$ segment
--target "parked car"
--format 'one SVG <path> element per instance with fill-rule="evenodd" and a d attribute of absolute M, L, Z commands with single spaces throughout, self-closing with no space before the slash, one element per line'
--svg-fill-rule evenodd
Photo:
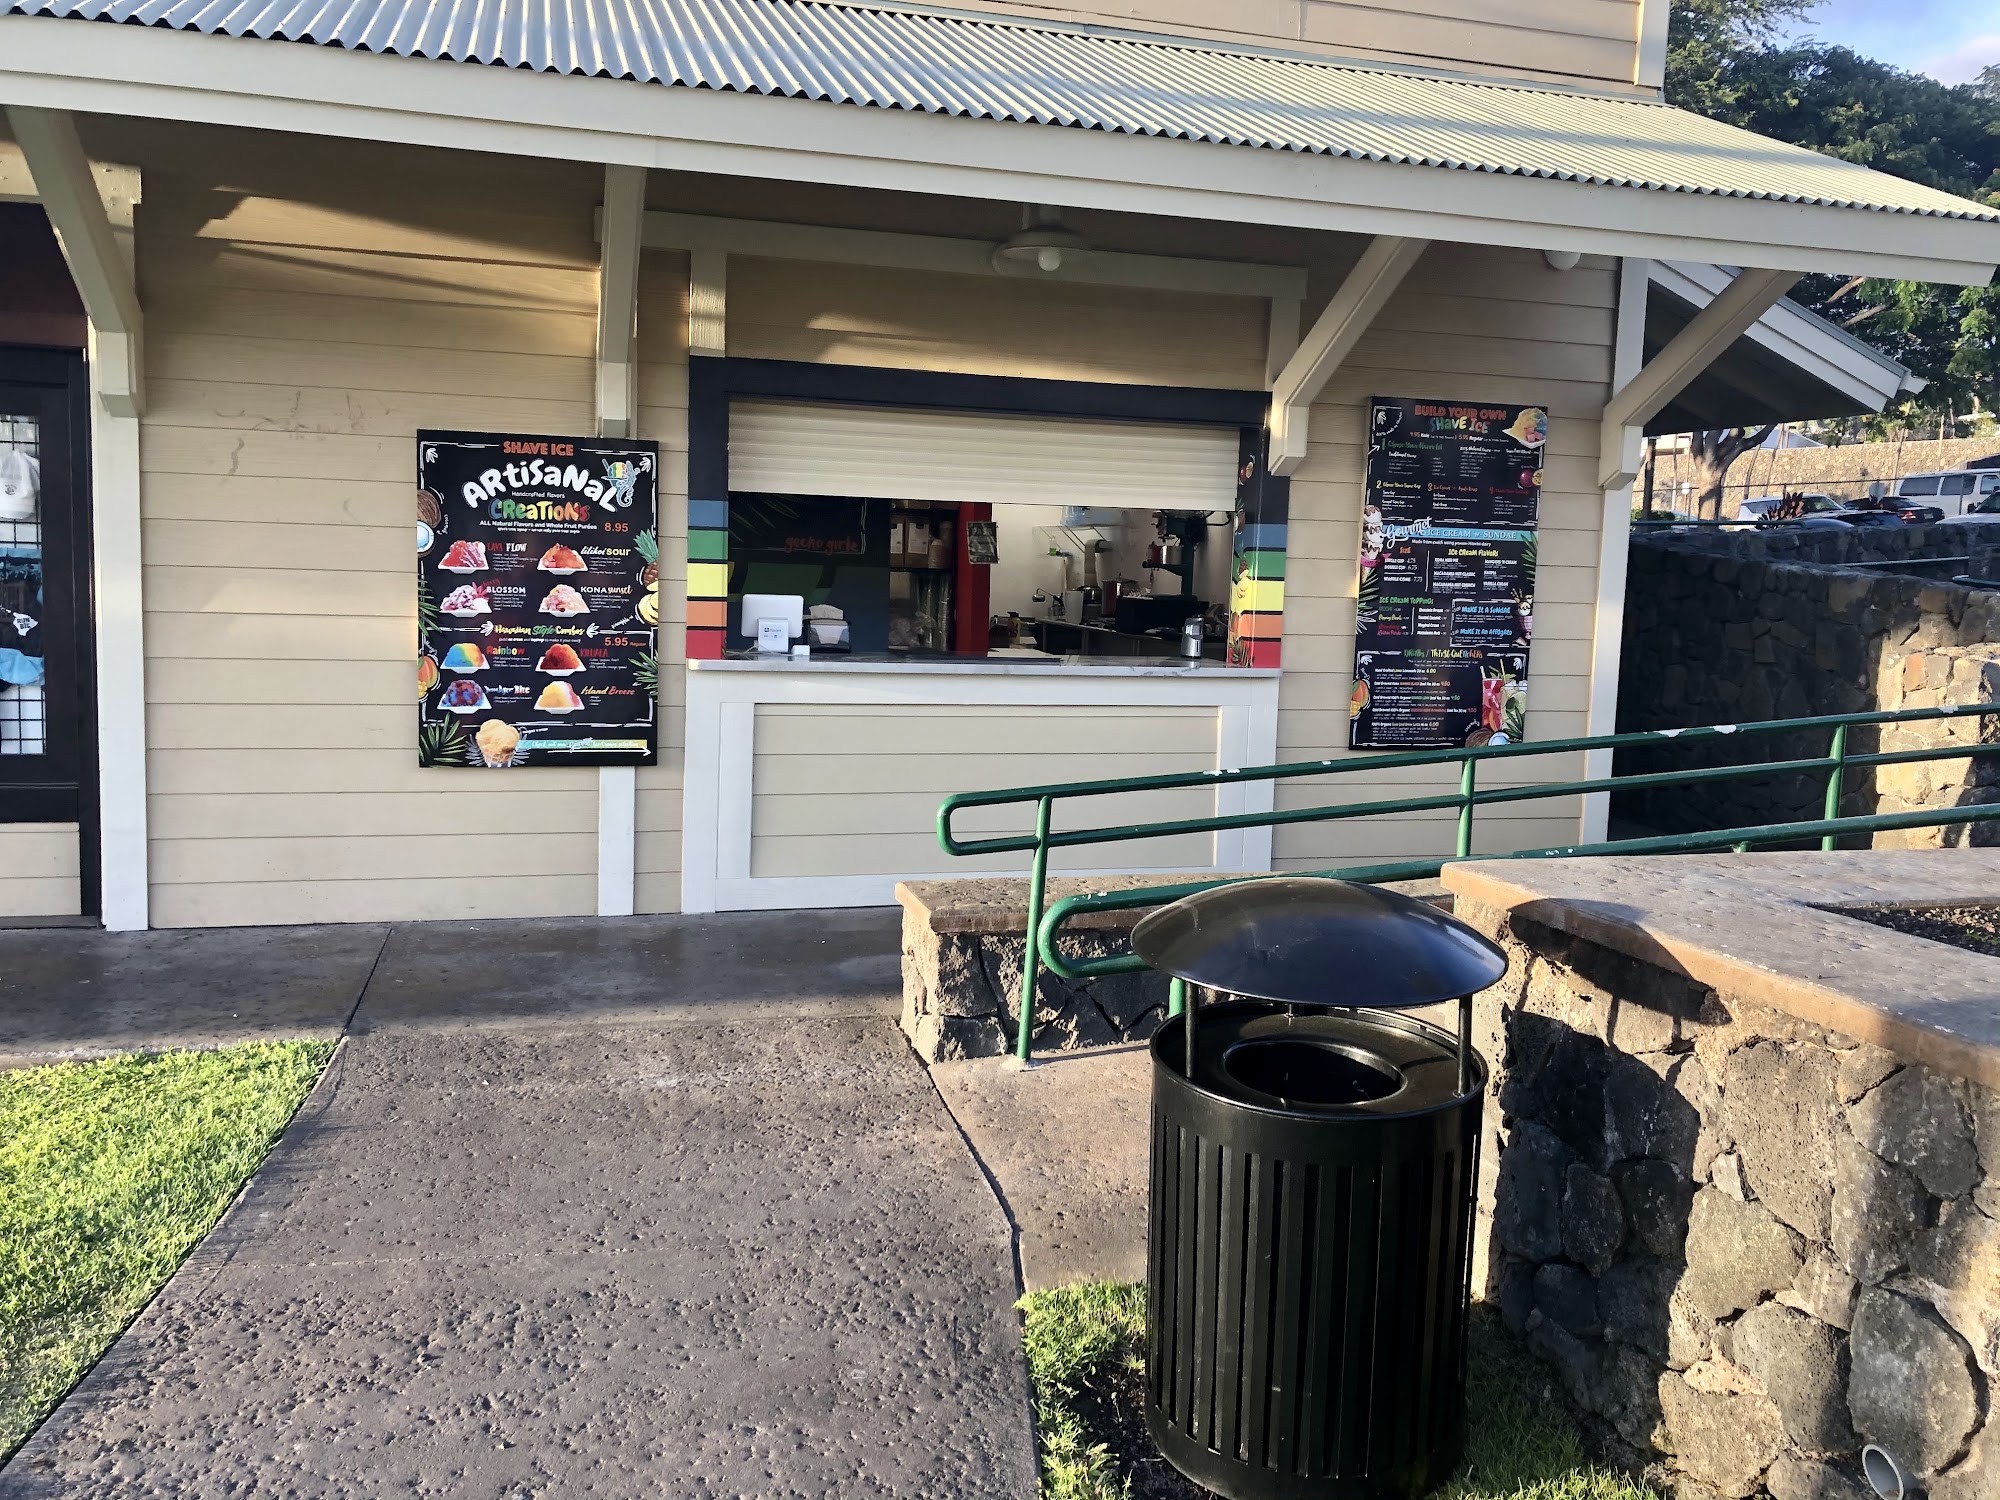
<path fill-rule="evenodd" d="M 2000 494 L 2000 470 L 1959 469 L 1906 476 L 1897 483 L 1895 498 L 1934 501 L 1947 517 L 1957 516 L 1973 509 L 1984 499 Z"/>
<path fill-rule="evenodd" d="M 1649 510 L 1635 507 L 1631 516 L 1634 522 L 1665 523 L 1669 522 L 1678 523 L 1688 522 L 1693 518 L 1682 512 L 1663 507 L 1655 507 Z M 1647 529 L 1667 530 L 1672 528 L 1662 525 L 1656 525 Z"/>
<path fill-rule="evenodd" d="M 1745 521 L 1770 520 L 1789 497 L 1802 502 L 1803 515 L 1833 514 L 1844 509 L 1843 503 L 1832 496 L 1819 492 L 1804 492 L 1789 496 L 1781 494 L 1747 498 L 1738 505 L 1737 519 Z"/>
<path fill-rule="evenodd" d="M 1861 498 L 1851 501 L 1837 515 L 1851 525 L 1880 527 L 1934 524 L 1944 519 L 1944 511 L 1938 506 L 1912 503 L 1893 496 Z"/>
<path fill-rule="evenodd" d="M 1941 524 L 1948 525 L 1978 525 L 2000 523 L 2000 489 L 1984 498 L 1962 513 L 1945 517 Z"/>

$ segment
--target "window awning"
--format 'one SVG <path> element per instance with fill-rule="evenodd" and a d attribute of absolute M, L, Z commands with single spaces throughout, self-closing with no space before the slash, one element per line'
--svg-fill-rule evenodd
<path fill-rule="evenodd" d="M 1136 33 L 825 0 L 578 0 L 556 6 L 501 0 L 0 0 L 0 29 L 14 43 L 17 18 L 60 18 L 232 38 L 264 38 L 334 49 L 480 65 L 486 75 L 549 74 L 667 86 L 679 91 L 823 102 L 876 113 L 1039 126 L 1073 157 L 1079 134 L 1232 147 L 1239 174 L 1250 154 L 1417 171 L 1416 194 L 1444 213 L 1490 219 L 1507 211 L 1477 199 L 1479 182 L 1512 182 L 1521 217 L 1560 241 L 1563 229 L 1660 215 L 1633 205 L 1724 201 L 1759 208 L 1780 242 L 1838 252 L 1850 240 L 1856 271 L 1882 264 L 1888 245 L 1928 239 L 1911 253 L 1972 281 L 2000 260 L 2000 210 L 1705 119 L 1650 99 L 1376 67 Z M 1548 216 L 1529 184 L 1612 193 L 1625 208 Z M 1804 230 L 1828 209 L 1856 227 L 1851 236 Z M 1803 269 L 1784 260 L 1716 254 L 1700 258 Z"/>

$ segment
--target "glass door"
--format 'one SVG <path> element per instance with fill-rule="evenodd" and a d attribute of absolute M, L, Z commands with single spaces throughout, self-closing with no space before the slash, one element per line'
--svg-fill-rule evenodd
<path fill-rule="evenodd" d="M 78 355 L 52 351 L 0 348 L 0 823 L 80 822 L 86 907 L 95 906 L 92 691 L 88 651 L 90 610 L 83 361 Z"/>

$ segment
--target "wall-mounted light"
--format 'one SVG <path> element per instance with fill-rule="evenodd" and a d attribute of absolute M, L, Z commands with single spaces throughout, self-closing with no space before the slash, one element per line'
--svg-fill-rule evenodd
<path fill-rule="evenodd" d="M 1044 273 L 1053 273 L 1090 250 L 1088 241 L 1062 224 L 1057 209 L 1044 205 L 1024 205 L 1022 229 L 995 247 L 992 256 L 993 269 L 1003 274 L 1014 274 L 1032 268 Z"/>
<path fill-rule="evenodd" d="M 1569 250 L 1552 250 L 1544 250 L 1545 261 L 1552 269 L 1560 272 L 1574 269 L 1580 262 L 1582 253 Z"/>

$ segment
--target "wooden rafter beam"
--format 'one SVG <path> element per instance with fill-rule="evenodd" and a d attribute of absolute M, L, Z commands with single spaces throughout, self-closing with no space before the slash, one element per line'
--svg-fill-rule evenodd
<path fill-rule="evenodd" d="M 1424 239 L 1377 236 L 1367 247 L 1338 290 L 1271 383 L 1269 469 L 1276 475 L 1292 474 L 1306 457 L 1310 406 L 1431 242 Z"/>
<path fill-rule="evenodd" d="M 626 437 L 633 434 L 636 415 L 637 319 L 638 274 L 641 251 L 647 171 L 644 167 L 612 164 L 605 167 L 604 202 L 601 218 L 596 380 L 597 426 L 599 436 Z"/>
<path fill-rule="evenodd" d="M 136 416 L 144 405 L 140 348 L 143 322 L 135 281 L 70 115 L 66 111 L 8 105 L 7 118 L 33 180 L 35 191 L 57 236 L 92 329 L 97 391 L 107 410 L 118 416 Z"/>
<path fill-rule="evenodd" d="M 1775 305 L 1799 278 L 1799 272 L 1744 269 L 1614 396 L 1602 414 L 1600 486 L 1605 489 L 1619 489 L 1632 483 L 1640 470 L 1642 425 L 1660 412 Z"/>

